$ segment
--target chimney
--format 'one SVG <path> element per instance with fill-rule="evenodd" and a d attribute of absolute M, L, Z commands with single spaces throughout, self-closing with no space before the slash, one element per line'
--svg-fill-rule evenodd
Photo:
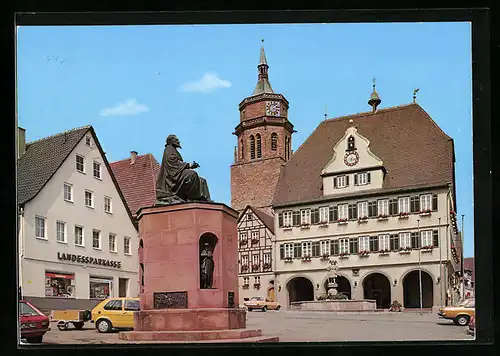
<path fill-rule="evenodd" d="M 138 152 L 136 151 L 131 151 L 131 157 L 130 155 L 131 164 L 134 164 L 136 160 Z"/>
<path fill-rule="evenodd" d="M 26 149 L 26 138 L 25 129 L 20 127 L 18 127 L 17 130 L 17 143 L 18 153 L 17 155 L 18 159 L 25 153 Z"/>

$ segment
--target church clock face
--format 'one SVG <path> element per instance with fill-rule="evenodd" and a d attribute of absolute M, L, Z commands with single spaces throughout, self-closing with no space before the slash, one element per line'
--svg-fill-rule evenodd
<path fill-rule="evenodd" d="M 280 114 L 280 103 L 275 101 L 268 101 L 270 102 L 266 102 L 266 115 L 271 116 L 279 116 Z"/>
<path fill-rule="evenodd" d="M 349 166 L 353 166 L 357 164 L 359 160 L 359 156 L 357 152 L 347 152 L 344 157 L 344 161 L 345 165 Z"/>

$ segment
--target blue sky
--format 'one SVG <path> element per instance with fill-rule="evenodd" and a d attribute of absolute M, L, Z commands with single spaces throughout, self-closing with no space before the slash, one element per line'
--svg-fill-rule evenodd
<path fill-rule="evenodd" d="M 377 90 L 382 100 L 380 108 L 411 103 L 414 88 L 419 88 L 417 101 L 447 134 L 455 140 L 458 215 L 465 214 L 465 256 L 473 256 L 472 113 L 471 28 L 469 23 L 390 23 L 384 24 L 304 24 L 157 26 L 18 27 L 18 73 L 19 125 L 25 128 L 28 142 L 33 140 L 84 125 L 93 125 L 110 161 L 127 158 L 132 149 L 140 154 L 151 153 L 160 161 L 166 136 L 171 133 L 177 134 L 183 144 L 182 155 L 186 161 L 196 160 L 202 166 L 197 170 L 208 180 L 212 198 L 230 205 L 230 171 L 236 138 L 232 133 L 239 120 L 238 104 L 253 92 L 257 79 L 257 66 L 263 37 L 273 90 L 284 95 L 290 103 L 289 117 L 298 132 L 293 136 L 293 150 L 297 149 L 324 117 L 326 107 L 329 118 L 371 110 L 367 103 L 371 91 L 372 78 L 377 77 Z"/>

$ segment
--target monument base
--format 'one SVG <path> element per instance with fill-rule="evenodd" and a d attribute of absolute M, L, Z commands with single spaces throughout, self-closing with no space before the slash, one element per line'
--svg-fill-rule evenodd
<path fill-rule="evenodd" d="M 246 329 L 246 309 L 232 308 L 199 308 L 195 309 L 163 309 L 143 310 L 134 313 L 135 331 L 122 332 L 118 335 L 119 339 L 135 342 L 152 341 L 179 342 L 279 342 L 279 337 L 263 336 L 261 329 Z"/>
<path fill-rule="evenodd" d="M 117 336 L 121 339 L 133 342 L 154 341 L 179 342 L 253 342 L 278 342 L 280 338 L 274 337 L 262 336 L 262 331 L 259 329 L 233 329 L 231 330 L 219 330 L 197 331 L 140 331 L 122 332 Z"/>

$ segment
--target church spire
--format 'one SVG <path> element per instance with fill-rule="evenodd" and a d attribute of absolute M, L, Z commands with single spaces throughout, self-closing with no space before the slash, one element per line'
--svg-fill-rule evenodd
<path fill-rule="evenodd" d="M 258 81 L 252 96 L 264 93 L 274 93 L 268 78 L 268 70 L 269 66 L 268 66 L 263 45 L 262 45 L 260 53 L 260 58 L 258 66 Z M 262 39 L 262 43 L 265 41 Z"/>

